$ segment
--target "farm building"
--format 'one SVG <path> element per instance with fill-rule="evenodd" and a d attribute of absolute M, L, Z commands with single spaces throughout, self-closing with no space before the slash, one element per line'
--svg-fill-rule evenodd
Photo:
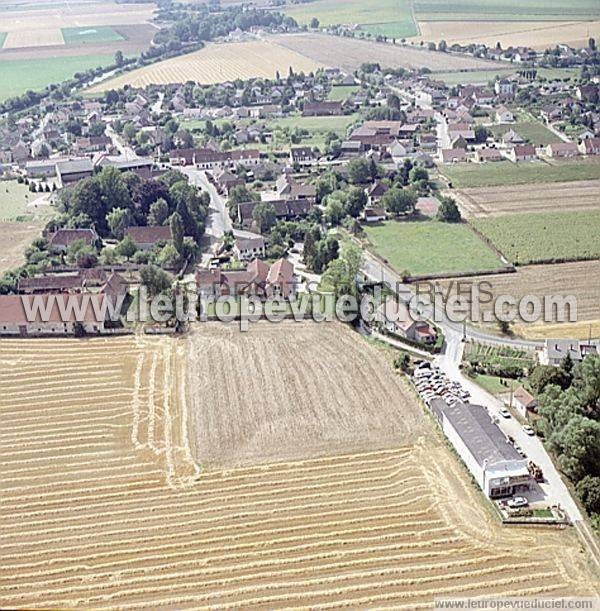
<path fill-rule="evenodd" d="M 387 218 L 387 214 L 384 208 L 377 206 L 369 206 L 364 209 L 363 214 L 363 218 L 364 222 L 369 223 L 375 223 L 385 221 Z"/>
<path fill-rule="evenodd" d="M 46 294 L 37 296 L 23 295 L 12 295 L 0 296 L 0 335 L 20 336 L 75 335 L 78 323 L 86 333 L 95 334 L 104 331 L 105 320 L 100 317 L 104 306 L 105 295 L 91 295 Z M 34 299 L 38 300 L 39 308 L 34 307 Z M 75 300 L 75 304 L 67 304 L 67 300 Z M 62 314 L 68 312 L 68 316 Z M 69 305 L 73 306 L 70 310 Z"/>
<path fill-rule="evenodd" d="M 58 177 L 62 186 L 74 183 L 92 176 L 94 169 L 91 159 L 84 157 L 86 158 L 64 160 L 56 163 L 56 174 Z"/>
<path fill-rule="evenodd" d="M 87 228 L 81 229 L 60 229 L 50 236 L 49 241 L 49 249 L 53 252 L 65 252 L 71 243 L 81 240 L 88 246 L 92 246 L 98 242 L 99 238 L 95 230 Z"/>
<path fill-rule="evenodd" d="M 308 117 L 314 117 L 337 116 L 343 114 L 343 106 L 342 102 L 330 101 L 323 102 L 307 102 L 304 107 L 303 112 L 303 116 Z"/>
<path fill-rule="evenodd" d="M 125 235 L 131 237 L 133 241 L 140 250 L 151 250 L 158 242 L 169 242 L 172 238 L 170 226 L 134 226 L 126 228 Z"/>
<path fill-rule="evenodd" d="M 295 220 L 304 218 L 310 213 L 313 208 L 313 203 L 311 199 L 277 199 L 279 200 L 268 200 L 273 206 L 278 220 Z M 253 222 L 253 214 L 258 202 L 245 202 L 238 204 L 237 215 L 239 223 L 245 227 L 250 227 Z"/>
<path fill-rule="evenodd" d="M 500 106 L 496 111 L 496 121 L 499 123 L 510 123 L 514 121 L 514 116 L 512 112 L 505 106 Z"/>
<path fill-rule="evenodd" d="M 475 160 L 480 163 L 498 161 L 502 161 L 504 158 L 500 151 L 494 148 L 483 148 L 476 151 L 475 156 Z"/>
<path fill-rule="evenodd" d="M 579 147 L 580 152 L 585 155 L 600 155 L 600 137 L 592 137 L 592 138 L 583 139 Z"/>
<path fill-rule="evenodd" d="M 456 149 L 442 149 L 440 152 L 440 157 L 442 162 L 446 164 L 462 162 L 467 161 L 467 157 L 466 150 L 460 148 Z"/>
<path fill-rule="evenodd" d="M 505 435 L 491 418 L 487 410 L 481 406 L 460 403 L 450 406 L 442 399 L 434 399 L 431 405 L 432 411 L 443 431 L 485 494 L 491 499 L 507 497 L 530 489 L 532 479 L 528 469 L 527 459 L 522 458 L 511 444 L 507 442 Z"/>

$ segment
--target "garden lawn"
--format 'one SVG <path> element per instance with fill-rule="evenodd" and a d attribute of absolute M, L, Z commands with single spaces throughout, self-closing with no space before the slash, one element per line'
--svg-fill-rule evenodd
<path fill-rule="evenodd" d="M 538 121 L 534 120 L 528 121 L 518 121 L 512 124 L 505 124 L 492 126 L 491 130 L 496 138 L 501 137 L 507 132 L 512 129 L 529 143 L 535 146 L 544 146 L 549 144 L 561 142 L 562 140 Z"/>
<path fill-rule="evenodd" d="M 336 134 L 342 140 L 346 137 L 348 129 L 357 119 L 357 114 L 349 115 L 329 117 L 311 117 L 293 116 L 275 120 L 268 122 L 269 127 L 273 130 L 273 142 L 270 148 L 276 150 L 282 148 L 288 148 L 291 144 L 289 138 L 282 137 L 282 130 L 286 129 L 293 133 L 296 129 L 306 130 L 309 133 L 297 145 L 316 147 L 323 150 L 325 143 L 325 137 L 327 133 L 332 132 Z"/>
<path fill-rule="evenodd" d="M 509 161 L 483 164 L 466 163 L 440 167 L 440 172 L 448 178 L 456 188 L 461 188 L 556 182 L 566 182 L 578 180 L 591 180 L 600 179 L 600 158 L 587 158 L 585 159 L 558 161 L 551 164 L 540 161 L 536 162 L 522 162 L 515 164 Z"/>
<path fill-rule="evenodd" d="M 112 64 L 115 58 L 112 54 L 99 55 L 68 57 L 53 57 L 37 59 L 13 60 L 0 60 L 0 101 L 22 94 L 29 90 L 38 91 L 44 89 L 47 85 L 61 82 L 73 77 L 75 73 L 98 67 Z"/>
<path fill-rule="evenodd" d="M 124 37 L 111 26 L 88 26 L 86 27 L 70 27 L 62 28 L 63 37 L 66 45 L 91 44 L 97 43 L 114 42 L 124 40 Z"/>
<path fill-rule="evenodd" d="M 533 213 L 507 215 L 500 217 L 475 219 L 471 222 L 480 231 L 489 238 L 492 242 L 509 260 L 522 265 L 529 263 L 574 260 L 583 260 L 600 258 L 600 210 L 577 212 Z"/>
<path fill-rule="evenodd" d="M 28 202 L 33 201 L 44 194 L 30 193 L 28 187 L 15 181 L 0 181 L 0 222 L 10 222 L 24 219 L 24 217 L 31 217 L 32 213 L 27 210 L 26 205 Z"/>
<path fill-rule="evenodd" d="M 494 270 L 502 267 L 502 263 L 498 256 L 465 224 L 452 224 L 433 221 L 425 221 L 399 222 L 391 221 L 375 226 L 365 227 L 366 235 L 374 250 L 399 272 L 407 271 L 412 275 L 443 275 L 447 273 Z"/>
<path fill-rule="evenodd" d="M 475 374 L 471 379 L 482 388 L 493 395 L 498 395 L 507 393 L 510 388 L 502 384 L 503 379 L 495 376 L 480 374 Z"/>
<path fill-rule="evenodd" d="M 328 100 L 333 101 L 343 101 L 356 93 L 360 90 L 360 86 L 356 85 L 345 85 L 341 86 L 333 86 L 328 96 Z"/>

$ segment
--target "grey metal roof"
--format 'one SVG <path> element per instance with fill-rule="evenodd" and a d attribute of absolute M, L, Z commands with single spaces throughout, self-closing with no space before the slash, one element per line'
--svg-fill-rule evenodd
<path fill-rule="evenodd" d="M 506 437 L 497 425 L 492 421 L 487 409 L 481 406 L 468 404 L 458 403 L 453 406 L 448 406 L 443 399 L 435 399 L 432 403 L 432 408 L 439 420 L 443 415 L 457 432 L 479 465 L 483 465 L 486 460 L 489 467 L 502 461 L 522 461 L 523 459 L 511 444 L 507 442 Z"/>
<path fill-rule="evenodd" d="M 91 174 L 93 171 L 93 164 L 90 158 L 83 158 L 81 159 L 76 159 L 63 161 L 56 163 L 56 168 L 60 175 L 88 172 Z"/>

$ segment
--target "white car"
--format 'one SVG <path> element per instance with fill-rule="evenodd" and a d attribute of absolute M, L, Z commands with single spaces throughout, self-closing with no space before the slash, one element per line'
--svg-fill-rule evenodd
<path fill-rule="evenodd" d="M 507 501 L 507 506 L 511 508 L 520 508 L 527 507 L 529 504 L 528 500 L 523 497 L 516 497 L 512 498 Z"/>
<path fill-rule="evenodd" d="M 535 432 L 533 428 L 531 426 L 527 425 L 523 427 L 523 431 L 529 436 L 535 436 Z"/>
<path fill-rule="evenodd" d="M 505 408 L 502 408 L 499 413 L 502 417 L 506 419 L 510 419 L 511 417 L 511 415 L 509 411 Z"/>

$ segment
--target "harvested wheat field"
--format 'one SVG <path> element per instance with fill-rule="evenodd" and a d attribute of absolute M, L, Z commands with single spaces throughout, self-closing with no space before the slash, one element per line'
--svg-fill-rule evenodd
<path fill-rule="evenodd" d="M 362 40 L 314 33 L 272 36 L 268 39 L 279 46 L 301 54 L 319 63 L 340 68 L 351 73 L 367 61 L 380 63 L 382 67 L 425 68 L 436 71 L 453 70 L 490 70 L 500 66 L 497 62 L 428 51 L 424 49 Z"/>
<path fill-rule="evenodd" d="M 28 222 L 0 222 L 0 275 L 23 264 L 25 251 L 30 245 L 33 239 L 40 235 L 43 227 L 43 223 L 30 221 Z"/>
<path fill-rule="evenodd" d="M 131 337 L 87 340 L 0 340 L 0 473 L 2 500 L 0 507 L 0 607 L 124 609 L 157 608 L 314 608 L 391 606 L 397 609 L 429 608 L 435 595 L 594 594 L 599 582 L 587 569 L 585 556 L 572 531 L 504 529 L 481 506 L 480 497 L 457 462 L 433 432 L 416 444 L 392 449 L 239 469 L 199 473 L 189 449 L 185 396 L 196 394 L 195 379 L 185 377 L 185 361 L 196 352 L 184 339 Z M 232 336 L 230 368 L 241 372 L 248 364 L 241 361 Z M 381 381 L 396 385 L 390 369 Z M 221 386 L 226 378 L 221 370 L 213 382 Z M 333 383 L 324 376 L 323 393 Z"/>
<path fill-rule="evenodd" d="M 590 180 L 584 181 L 510 186 L 461 189 L 455 192 L 458 197 L 460 206 L 466 218 L 476 218 L 498 216 L 506 214 L 540 212 L 584 211 L 600 208 L 600 180 Z"/>
<path fill-rule="evenodd" d="M 59 45 L 64 45 L 64 40 L 61 29 L 56 29 L 24 30 L 14 31 L 8 32 L 5 42 L 2 49 L 17 49 L 33 47 L 43 47 Z"/>
<path fill-rule="evenodd" d="M 391 375 L 389 366 L 379 352 L 342 324 L 285 322 L 280 324 L 261 323 L 252 326 L 249 333 L 240 333 L 236 327 L 219 324 L 203 324 L 192 338 L 189 377 L 195 390 L 191 398 L 197 457 L 203 465 L 229 467 L 285 460 L 303 459 L 329 454 L 385 448 L 414 443 L 426 428 L 421 410 L 400 377 Z"/>
<path fill-rule="evenodd" d="M 576 47 L 582 47 L 586 45 L 590 36 L 600 37 L 600 21 L 577 21 L 573 22 L 539 21 L 530 22 L 524 21 L 479 21 L 471 23 L 466 27 L 463 21 L 419 21 L 420 36 L 410 40 L 422 40 L 426 42 L 445 40 L 449 45 L 454 43 L 463 44 L 477 43 L 493 47 L 498 42 L 505 48 L 511 46 L 525 46 L 543 50 L 561 43 Z"/>
<path fill-rule="evenodd" d="M 143 87 L 154 84 L 182 83 L 188 81 L 195 81 L 202 84 L 213 84 L 240 79 L 246 80 L 252 78 L 274 78 L 277 72 L 287 74 L 291 66 L 295 72 L 312 72 L 318 70 L 322 65 L 297 53 L 263 41 L 251 41 L 253 42 L 210 44 L 196 52 L 166 60 L 122 75 L 99 84 L 89 90 L 92 94 L 110 89 L 117 89 L 127 85 L 134 87 Z"/>
<path fill-rule="evenodd" d="M 600 323 L 600 284 L 597 280 L 600 276 L 600 261 L 584 261 L 558 264 L 519 267 L 515 274 L 485 275 L 460 280 L 460 288 L 457 280 L 445 280 L 439 281 L 446 291 L 451 287 L 453 295 L 460 291 L 468 299 L 470 292 L 469 287 L 483 282 L 488 283 L 481 288 L 491 291 L 495 298 L 505 295 L 513 296 L 518 300 L 527 295 L 534 295 L 542 298 L 547 295 L 574 295 L 577 300 L 577 316 L 580 324 L 552 324 L 552 322 L 534 325 L 521 322 L 515 325 L 515 331 L 528 338 L 533 338 L 554 336 L 559 337 L 563 336 L 588 338 L 590 324 L 595 325 Z M 481 304 L 481 313 L 492 312 L 492 304 Z M 497 322 L 489 325 L 497 327 Z M 482 294 L 482 299 L 487 300 L 486 296 Z M 556 323 L 556 315 L 552 319 Z"/>

